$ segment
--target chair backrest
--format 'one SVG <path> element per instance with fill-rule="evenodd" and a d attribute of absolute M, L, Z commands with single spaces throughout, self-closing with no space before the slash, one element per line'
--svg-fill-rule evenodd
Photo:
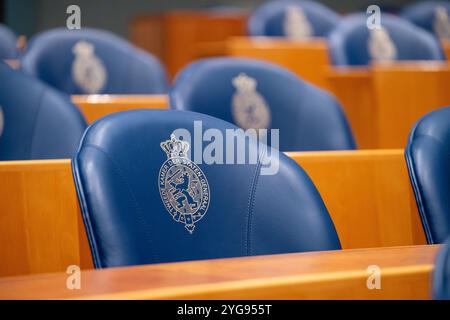
<path fill-rule="evenodd" d="M 96 122 L 88 128 L 73 163 L 74 178 L 96 268 L 106 267 L 266 254 L 339 249 L 340 245 L 333 223 L 321 198 L 308 176 L 293 160 L 247 137 L 234 126 L 219 119 L 196 113 L 171 110 L 134 110 L 109 115 Z M 239 164 L 221 164 L 209 162 L 212 149 L 223 155 L 222 160 L 239 156 L 238 152 L 255 160 Z M 209 142 L 202 142 L 207 136 L 222 137 L 224 143 L 213 148 Z M 236 145 L 225 145 L 225 136 L 234 134 Z M 246 147 L 235 147 L 241 139 L 246 139 Z M 273 169 L 278 166 L 278 170 L 268 170 L 269 164 Z"/>
<path fill-rule="evenodd" d="M 447 239 L 450 235 L 450 203 L 449 199 L 450 187 L 450 107 L 446 107 L 432 112 L 421 118 L 411 131 L 405 153 L 409 172 L 411 180 L 426 236 L 429 243 L 441 243 Z"/>
<path fill-rule="evenodd" d="M 2 24 L 0 24 L 0 60 L 5 59 L 12 59 L 17 58 L 16 36 L 12 30 L 11 30 L 6 26 Z"/>
<path fill-rule="evenodd" d="M 20 160 L 62 158 L 70 158 L 75 154 L 86 126 L 85 121 L 76 106 L 71 103 L 68 97 L 45 85 L 39 81 L 11 68 L 0 61 L 0 160 Z"/>
<path fill-rule="evenodd" d="M 444 60 L 444 55 L 439 43 L 433 35 L 401 18 L 388 14 L 381 15 L 381 29 L 370 30 L 367 26 L 367 16 L 363 14 L 354 14 L 342 19 L 338 26 L 331 32 L 328 39 L 328 43 L 333 65 L 367 65 L 374 60 Z"/>
<path fill-rule="evenodd" d="M 167 92 L 167 84 L 166 75 L 159 61 L 151 55 L 133 46 L 126 41 L 106 31 L 84 28 L 80 30 L 69 30 L 61 28 L 44 32 L 32 38 L 21 60 L 22 71 L 37 77 L 56 88 L 69 94 L 158 94 Z"/>
<path fill-rule="evenodd" d="M 446 1 L 422 1 L 408 6 L 401 12 L 401 16 L 416 25 L 434 34 L 439 38 L 450 38 L 450 2 Z"/>
<path fill-rule="evenodd" d="M 203 113 L 234 123 L 244 129 L 254 128 L 259 129 L 279 129 L 280 140 L 279 148 L 283 151 L 324 150 L 355 149 L 355 143 L 347 120 L 339 104 L 334 97 L 322 90 L 302 80 L 292 73 L 282 67 L 266 62 L 248 59 L 226 58 L 215 58 L 198 61 L 184 68 L 176 78 L 170 93 L 170 103 L 172 108 Z M 269 145 L 271 139 L 269 131 L 268 141 Z"/>
<path fill-rule="evenodd" d="M 433 299 L 438 300 L 450 300 L 450 238 L 449 238 L 438 254 L 435 264 L 433 274 Z"/>
<path fill-rule="evenodd" d="M 326 37 L 331 30 L 336 26 L 340 19 L 338 14 L 321 4 L 316 2 L 304 0 L 275 0 L 263 4 L 253 12 L 248 21 L 248 31 L 251 36 L 278 36 L 301 37 Z"/>

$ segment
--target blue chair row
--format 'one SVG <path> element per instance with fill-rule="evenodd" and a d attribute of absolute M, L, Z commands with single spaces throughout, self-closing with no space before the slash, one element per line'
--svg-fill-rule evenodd
<path fill-rule="evenodd" d="M 71 103 L 69 97 L 46 85 L 37 80 L 12 69 L 1 61 L 0 64 L 0 160 L 19 160 L 65 158 L 72 157 L 86 128 L 86 123 L 77 107 Z"/>
<path fill-rule="evenodd" d="M 371 30 L 367 27 L 368 16 L 364 14 L 353 14 L 342 18 L 321 4 L 311 1 L 289 0 L 269 1 L 261 6 L 251 15 L 248 24 L 248 28 L 250 36 L 285 36 L 295 39 L 304 39 L 312 37 L 324 37 L 328 38 L 331 59 L 334 65 L 367 65 L 373 60 L 444 60 L 445 58 L 439 42 L 433 35 L 434 31 L 432 27 L 436 25 L 442 36 L 450 37 L 450 20 L 448 16 L 450 4 L 442 2 L 426 2 L 406 8 L 403 15 L 406 19 L 383 13 L 381 19 L 381 29 Z M 445 18 L 435 21 L 435 12 L 439 7 Z M 416 26 L 409 22 L 413 22 Z"/>
<path fill-rule="evenodd" d="M 68 94 L 98 94 L 102 93 L 129 94 L 158 94 L 167 92 L 167 80 L 165 72 L 160 62 L 153 56 L 133 46 L 128 42 L 109 32 L 86 28 L 79 30 L 69 30 L 61 28 L 44 32 L 32 38 L 29 43 L 26 51 L 21 58 L 21 67 L 24 72 L 40 79 L 46 83 Z"/>
<path fill-rule="evenodd" d="M 363 14 L 354 14 L 342 19 L 341 23 L 329 34 L 328 41 L 329 50 L 333 64 L 341 66 L 367 65 L 374 61 L 430 60 L 445 60 L 445 56 L 439 42 L 431 34 L 403 19 L 389 14 L 383 14 L 381 20 L 381 28 L 372 30 L 367 29 L 367 16 Z"/>
<path fill-rule="evenodd" d="M 443 39 L 450 40 L 450 3 L 447 1 L 421 1 L 423 2 L 418 2 L 406 7 L 401 13 L 401 16 L 416 25 L 435 35 L 439 39 Z"/>
<path fill-rule="evenodd" d="M 177 78 L 170 92 L 170 104 L 174 109 L 194 111 L 214 116 L 237 125 L 245 129 L 268 129 L 267 142 L 272 142 L 271 129 L 279 129 L 280 137 L 278 148 L 283 151 L 336 150 L 355 149 L 356 145 L 348 122 L 337 100 L 326 92 L 300 79 L 290 72 L 278 66 L 260 61 L 246 59 L 219 58 L 200 61 L 188 66 Z M 22 108 L 39 108 L 40 100 L 20 93 L 23 92 L 32 92 L 38 87 L 48 87 L 36 79 L 2 66 L 0 77 L 6 83 L 10 77 L 18 78 L 17 82 L 3 87 L 1 95 L 4 112 L 3 119 L 5 131 L 1 142 L 7 145 L 25 145 L 34 137 L 20 135 L 9 130 L 21 127 L 31 129 L 23 122 L 21 126 L 16 123 L 14 113 L 20 110 L 14 106 L 19 100 Z M 4 159 L 26 159 L 67 157 L 67 149 L 62 148 L 60 153 L 47 153 L 44 148 L 40 154 L 18 154 L 6 151 L 2 152 Z M 60 135 L 53 135 L 60 138 L 74 135 L 73 139 L 79 138 L 78 130 L 67 130 L 62 126 Z M 38 116 L 34 112 L 20 112 L 21 116 L 27 115 L 31 121 Z M 74 109 L 67 96 L 61 105 L 68 105 L 68 110 Z M 68 150 L 76 151 L 73 144 L 67 144 Z M 48 88 L 47 90 L 57 94 L 55 90 Z M 14 123 L 14 128 L 8 125 Z M 5 140 L 9 135 L 11 140 Z"/>

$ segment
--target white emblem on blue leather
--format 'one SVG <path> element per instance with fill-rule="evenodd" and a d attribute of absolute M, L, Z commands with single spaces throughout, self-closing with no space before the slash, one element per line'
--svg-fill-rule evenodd
<path fill-rule="evenodd" d="M 285 13 L 284 24 L 284 32 L 286 36 L 290 39 L 295 40 L 304 40 L 313 37 L 313 30 L 312 26 L 309 21 L 302 8 L 298 6 L 288 6 Z"/>
<path fill-rule="evenodd" d="M 96 94 L 101 93 L 101 90 L 105 87 L 107 80 L 107 71 L 101 60 L 95 55 L 94 49 L 94 45 L 85 41 L 78 41 L 73 48 L 73 52 L 75 55 L 75 59 L 72 66 L 72 74 L 74 82 L 76 83 L 78 87 L 88 94 Z"/>
<path fill-rule="evenodd" d="M 3 133 L 4 127 L 4 115 L 2 107 L 0 105 L 0 139 Z"/>
<path fill-rule="evenodd" d="M 440 40 L 450 40 L 450 18 L 446 8 L 441 6 L 438 6 L 435 11 L 435 18 L 433 26 L 434 28 L 435 33 Z"/>
<path fill-rule="evenodd" d="M 159 172 L 159 190 L 162 201 L 165 207 L 175 221 L 184 224 L 187 231 L 192 235 L 196 223 L 201 220 L 208 210 L 210 199 L 210 191 L 208 182 L 206 177 L 200 168 L 188 158 L 189 143 L 185 141 L 179 140 L 172 134 L 170 139 L 160 144 L 161 148 L 166 152 L 168 158 L 163 164 Z"/>
<path fill-rule="evenodd" d="M 396 60 L 397 56 L 397 49 L 388 32 L 384 27 L 370 30 L 370 36 L 368 45 L 368 49 L 371 59 L 377 61 L 381 62 L 386 61 L 392 61 Z"/>
<path fill-rule="evenodd" d="M 270 109 L 262 96 L 256 91 L 257 81 L 243 73 L 242 73 L 235 77 L 232 81 L 236 91 L 232 98 L 232 115 L 236 124 L 244 129 L 268 129 L 271 119 Z"/>

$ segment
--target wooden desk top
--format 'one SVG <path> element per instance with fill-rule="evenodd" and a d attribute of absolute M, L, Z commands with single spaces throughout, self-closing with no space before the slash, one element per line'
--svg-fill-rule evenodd
<path fill-rule="evenodd" d="M 400 247 L 321 252 L 211 260 L 86 271 L 81 273 L 81 290 L 66 290 L 66 274 L 52 274 L 0 279 L 0 299 L 57 299 L 61 298 L 100 299 L 250 299 L 415 299 L 428 299 L 430 290 L 430 276 L 439 246 L 412 246 Z M 378 265 L 381 270 L 381 289 L 367 289 L 368 274 L 367 268 L 372 265 Z"/>
<path fill-rule="evenodd" d="M 313 38 L 305 40 L 294 40 L 288 39 L 284 37 L 275 37 L 256 36 L 252 37 L 230 37 L 228 40 L 229 45 L 236 46 L 250 46 L 258 48 L 283 49 L 287 49 L 306 48 L 304 47 L 312 48 L 316 48 L 323 49 L 327 50 L 327 44 L 326 39 L 322 38 Z"/>
<path fill-rule="evenodd" d="M 73 103 L 78 106 L 88 122 L 91 123 L 96 120 L 111 113 L 136 109 L 167 109 L 169 104 L 168 97 L 165 95 L 72 95 L 71 98 Z"/>
<path fill-rule="evenodd" d="M 73 95 L 71 96 L 73 103 L 77 104 L 81 103 L 102 104 L 111 104 L 115 103 L 120 104 L 120 103 L 133 104 L 151 104 L 157 102 L 167 102 L 167 96 L 162 94 L 160 95 L 116 95 L 102 94 L 98 95 L 94 94 L 92 95 Z"/>

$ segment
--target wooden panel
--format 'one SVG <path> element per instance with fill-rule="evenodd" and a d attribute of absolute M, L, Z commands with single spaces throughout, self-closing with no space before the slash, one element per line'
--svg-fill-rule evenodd
<path fill-rule="evenodd" d="M 30 161 L 0 162 L 0 213 L 0 262 L 0 276 L 59 271 L 64 271 L 69 264 L 76 264 L 86 268 L 92 268 L 92 262 L 74 186 L 69 160 L 56 160 L 54 161 Z M 408 178 L 402 150 L 289 153 L 308 173 L 320 192 L 336 226 L 344 249 L 388 246 L 425 244 L 425 238 Z"/>
<path fill-rule="evenodd" d="M 133 18 L 130 23 L 129 31 L 129 35 L 130 41 L 134 43 L 137 46 L 155 55 L 162 60 L 164 59 L 164 14 L 147 14 L 145 15 L 140 15 Z"/>
<path fill-rule="evenodd" d="M 177 72 L 187 64 L 199 58 L 212 55 L 224 55 L 226 52 L 220 52 L 221 47 L 220 42 L 224 43 L 228 37 L 245 35 L 247 15 L 246 13 L 237 13 L 230 14 L 215 12 L 206 12 L 172 12 L 166 16 L 165 27 L 165 37 L 166 41 L 165 50 L 165 60 L 170 75 L 174 76 Z"/>
<path fill-rule="evenodd" d="M 359 148 L 367 149 L 405 148 L 408 135 L 413 125 L 420 117 L 437 108 L 450 105 L 450 91 L 447 86 L 450 81 L 450 68 L 447 63 L 437 62 L 412 62 L 398 63 L 392 64 L 380 64 L 365 68 L 356 67 L 350 68 L 331 68 L 328 73 L 331 89 L 343 106 L 354 132 Z"/>
<path fill-rule="evenodd" d="M 252 257 L 200 261 L 87 271 L 81 273 L 81 290 L 67 290 L 65 286 L 67 275 L 63 274 L 0 279 L 0 299 L 235 299 L 430 299 L 431 274 L 436 254 L 440 246 L 417 246 L 376 249 L 335 251 Z M 381 288 L 369 290 L 367 286 L 367 267 L 376 264 L 381 269 Z"/>
<path fill-rule="evenodd" d="M 0 226 L 0 276 L 63 271 L 71 264 L 75 264 L 85 268 L 92 268 L 92 263 L 78 204 L 71 172 L 69 160 L 52 160 L 50 161 L 28 161 L 0 162 L 0 169 Z"/>
<path fill-rule="evenodd" d="M 91 123 L 96 120 L 111 113 L 135 109 L 168 109 L 168 97 L 165 95 L 72 95 L 72 102 L 80 108 L 88 123 Z"/>
<path fill-rule="evenodd" d="M 309 152 L 287 153 L 308 173 L 322 196 L 337 229 L 343 249 L 426 244 L 426 239 L 424 234 L 410 182 L 402 150 L 379 150 L 375 151 Z"/>
<path fill-rule="evenodd" d="M 448 61 L 449 59 L 450 61 L 450 42 L 449 40 L 445 40 L 442 42 L 442 46 L 444 51 Z"/>
<path fill-rule="evenodd" d="M 132 41 L 138 46 L 156 54 L 162 59 L 171 77 L 172 77 L 183 67 L 187 64 L 199 58 L 208 56 L 225 55 L 225 40 L 231 36 L 243 36 L 246 31 L 246 24 L 248 13 L 241 11 L 234 11 L 230 13 L 211 10 L 212 11 L 172 11 L 167 13 L 144 15 L 139 16 L 133 19 L 130 25 L 130 33 Z"/>
<path fill-rule="evenodd" d="M 377 112 L 373 115 L 377 117 L 377 144 L 379 148 L 402 148 L 406 146 L 408 136 L 411 129 L 416 122 L 424 115 L 433 110 L 450 105 L 450 66 L 445 63 L 438 63 L 426 62 L 428 63 L 400 64 L 393 66 L 377 65 L 373 67 L 373 78 L 374 92 L 377 98 Z"/>
<path fill-rule="evenodd" d="M 326 78 L 326 72 L 329 66 L 329 62 L 328 51 L 326 41 L 318 38 L 306 41 L 291 41 L 280 38 L 254 37 L 234 37 L 227 40 L 227 48 L 228 54 L 232 56 L 253 58 L 265 60 L 274 63 L 278 64 L 288 69 L 304 79 L 325 89 L 329 89 L 329 84 Z"/>
<path fill-rule="evenodd" d="M 377 124 L 376 121 L 376 98 L 373 89 L 371 74 L 369 68 L 353 68 L 335 67 L 329 69 L 328 78 L 331 91 L 340 102 L 350 123 L 359 149 L 373 149 L 378 147 L 375 132 Z"/>

